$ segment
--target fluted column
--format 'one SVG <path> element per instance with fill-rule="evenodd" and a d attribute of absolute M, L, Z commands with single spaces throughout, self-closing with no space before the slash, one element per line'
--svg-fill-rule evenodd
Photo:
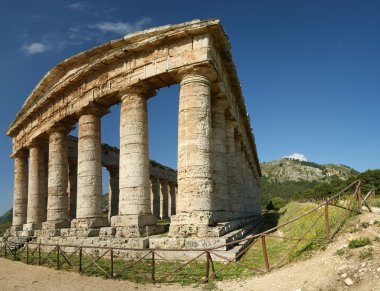
<path fill-rule="evenodd" d="M 237 189 L 236 196 L 235 204 L 235 209 L 237 212 L 238 217 L 240 217 L 244 216 L 244 186 L 243 173 L 244 169 L 243 164 L 244 163 L 241 142 L 241 137 L 239 133 L 238 133 L 236 134 L 235 135 L 235 154 L 236 164 L 235 173 Z"/>
<path fill-rule="evenodd" d="M 109 223 L 111 221 L 111 217 L 114 216 L 118 215 L 119 201 L 119 168 L 109 167 L 107 169 L 109 172 L 109 187 L 108 208 L 108 219 Z"/>
<path fill-rule="evenodd" d="M 196 235 L 201 230 L 213 223 L 212 210 L 213 181 L 211 141 L 212 137 L 211 126 L 211 106 L 210 89 L 211 83 L 208 77 L 196 74 L 188 74 L 183 77 L 180 86 L 178 131 L 178 190 L 179 200 L 177 206 L 177 213 L 172 219 L 170 230 L 170 234 L 174 236 L 181 235 Z M 198 228 L 194 227 L 194 223 L 198 224 Z"/>
<path fill-rule="evenodd" d="M 158 180 L 154 178 L 151 181 L 151 211 L 154 216 L 158 218 L 160 217 L 160 184 Z"/>
<path fill-rule="evenodd" d="M 77 163 L 76 159 L 75 161 L 70 160 L 69 163 L 69 200 L 68 209 L 69 219 L 72 220 L 76 218 L 77 192 Z"/>
<path fill-rule="evenodd" d="M 12 229 L 15 231 L 22 230 L 23 224 L 26 224 L 27 218 L 27 211 L 28 189 L 28 156 L 26 151 L 23 150 L 13 155 L 14 161 L 14 183 L 13 210 Z"/>
<path fill-rule="evenodd" d="M 119 179 L 120 183 L 119 210 L 119 216 L 112 218 L 112 225 L 118 227 L 125 227 L 117 230 L 117 235 L 122 236 L 137 236 L 141 235 L 142 228 L 148 225 L 152 225 L 156 224 L 156 217 L 151 214 L 150 197 L 149 162 L 148 139 L 148 125 L 147 102 L 147 97 L 152 96 L 153 92 L 148 92 L 146 88 L 139 87 L 129 88 L 127 93 L 122 98 L 120 121 L 120 166 Z"/>
<path fill-rule="evenodd" d="M 227 178 L 226 155 L 226 127 L 225 110 L 227 107 L 227 101 L 221 96 L 218 98 L 214 97 L 212 101 L 212 126 L 213 148 L 213 166 L 214 188 L 214 197 L 213 201 L 214 203 L 213 207 L 214 211 L 217 211 L 217 221 L 223 221 L 227 220 L 228 200 Z"/>
<path fill-rule="evenodd" d="M 93 105 L 89 105 L 80 114 L 78 125 L 78 169 L 77 192 L 77 206 L 76 217 L 70 225 L 74 228 L 96 228 L 107 225 L 107 218 L 102 217 L 102 172 L 101 149 L 101 116 L 107 112 L 104 108 Z"/>
<path fill-rule="evenodd" d="M 42 223 L 46 218 L 46 203 L 45 199 L 47 190 L 46 188 L 45 179 L 44 150 L 41 141 L 35 141 L 29 148 L 29 169 L 28 192 L 27 221 L 23 228 L 26 230 L 32 230 L 41 229 Z"/>
<path fill-rule="evenodd" d="M 48 190 L 47 221 L 43 225 L 43 229 L 57 229 L 67 227 L 69 226 L 68 211 L 68 195 L 67 191 L 68 181 L 68 133 L 72 127 L 62 124 L 52 128 L 49 132 L 49 143 Z"/>
<path fill-rule="evenodd" d="M 170 182 L 169 185 L 169 217 L 170 217 L 176 214 L 176 185 L 172 182 Z"/>
<path fill-rule="evenodd" d="M 163 219 L 167 219 L 168 217 L 169 204 L 168 203 L 168 183 L 165 181 L 160 181 L 160 218 Z"/>
<path fill-rule="evenodd" d="M 237 161 L 236 163 L 235 142 L 235 129 L 237 124 L 236 121 L 231 120 L 227 119 L 226 122 L 226 153 L 227 175 L 227 180 L 228 202 L 229 202 L 228 207 L 229 211 L 232 213 L 231 215 L 236 218 L 239 205 L 238 204 L 238 200 L 237 196 L 238 192 L 237 186 L 236 167 Z"/>

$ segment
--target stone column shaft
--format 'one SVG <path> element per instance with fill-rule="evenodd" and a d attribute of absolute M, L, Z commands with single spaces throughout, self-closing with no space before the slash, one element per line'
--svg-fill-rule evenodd
<path fill-rule="evenodd" d="M 239 134 L 238 134 L 236 135 L 235 136 L 235 152 L 236 166 L 235 173 L 237 188 L 235 203 L 235 209 L 238 213 L 239 218 L 240 217 L 244 216 L 244 196 L 245 194 L 243 174 L 244 176 L 244 165 L 243 167 L 244 162 L 242 149 L 241 142 L 241 138 Z"/>
<path fill-rule="evenodd" d="M 67 191 L 68 181 L 68 135 L 69 130 L 63 127 L 61 128 L 55 128 L 50 131 L 49 139 L 49 143 L 48 188 L 47 222 L 43 226 L 44 229 L 57 229 L 69 226 L 68 213 L 68 195 Z"/>
<path fill-rule="evenodd" d="M 30 157 L 29 164 L 28 196 L 27 217 L 27 223 L 23 228 L 27 230 L 32 230 L 41 229 L 42 223 L 46 218 L 46 193 L 47 191 L 45 181 L 44 149 L 40 144 L 35 143 L 30 147 L 29 152 Z"/>
<path fill-rule="evenodd" d="M 158 218 L 160 217 L 160 185 L 158 180 L 156 179 L 152 179 L 151 182 L 151 210 L 153 215 Z"/>
<path fill-rule="evenodd" d="M 76 208 L 77 202 L 76 204 L 77 196 L 77 161 L 69 161 L 69 202 L 68 206 L 69 212 L 68 210 L 69 219 L 73 220 L 74 219 L 76 218 Z"/>
<path fill-rule="evenodd" d="M 160 181 L 160 218 L 162 219 L 166 219 L 168 218 L 169 206 L 168 200 L 169 196 L 168 189 L 168 183 L 165 181 Z"/>
<path fill-rule="evenodd" d="M 76 219 L 72 221 L 72 228 L 96 228 L 107 225 L 107 219 L 102 216 L 102 172 L 101 149 L 101 116 L 105 113 L 104 109 L 93 106 L 84 109 L 79 118 L 78 127 L 78 166 L 77 195 L 77 204 Z"/>
<path fill-rule="evenodd" d="M 27 211 L 28 189 L 28 158 L 26 152 L 19 152 L 14 157 L 14 187 L 13 214 L 12 225 L 15 230 L 22 230 L 23 224 L 26 224 L 27 218 Z"/>
<path fill-rule="evenodd" d="M 118 215 L 119 201 L 119 169 L 117 168 L 108 168 L 109 174 L 109 190 L 108 209 L 108 218 L 109 222 L 111 221 L 111 217 L 114 216 Z"/>
<path fill-rule="evenodd" d="M 238 190 L 237 186 L 236 166 L 237 162 L 236 158 L 235 141 L 235 137 L 234 139 L 235 134 L 236 122 L 231 120 L 226 120 L 226 149 L 227 177 L 227 181 L 228 199 L 229 205 L 228 203 L 228 208 L 234 217 L 236 217 L 236 213 L 238 210 L 237 200 Z"/>
<path fill-rule="evenodd" d="M 170 217 L 176 214 L 176 185 L 173 183 L 169 183 L 169 217 Z"/>
<path fill-rule="evenodd" d="M 112 226 L 121 227 L 117 234 L 121 236 L 130 235 L 131 230 L 134 236 L 140 236 L 143 227 L 156 224 L 156 217 L 151 214 L 150 197 L 149 155 L 148 144 L 148 126 L 147 99 L 148 93 L 145 88 L 130 88 L 127 94 L 122 97 L 121 113 L 120 118 L 120 162 L 119 183 L 120 187 L 119 202 L 119 216 L 112 218 Z"/>
<path fill-rule="evenodd" d="M 228 199 L 227 178 L 226 155 L 226 129 L 225 110 L 227 106 L 226 100 L 219 98 L 214 98 L 212 105 L 212 117 L 213 149 L 213 165 L 214 187 L 214 196 L 213 203 L 214 201 L 213 209 L 218 211 L 218 221 L 225 221 L 227 218 L 226 210 L 228 210 Z"/>
<path fill-rule="evenodd" d="M 193 74 L 183 76 L 180 86 L 178 131 L 178 191 L 179 199 L 177 205 L 177 214 L 172 218 L 170 230 L 170 234 L 174 236 L 193 235 L 206 230 L 208 225 L 215 223 L 212 216 L 213 181 L 212 158 L 211 142 L 212 138 L 211 125 L 211 115 L 210 80 L 205 76 Z M 194 227 L 195 222 L 199 227 Z"/>

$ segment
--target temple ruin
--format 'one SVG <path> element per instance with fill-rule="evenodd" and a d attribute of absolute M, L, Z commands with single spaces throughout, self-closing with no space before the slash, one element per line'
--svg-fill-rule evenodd
<path fill-rule="evenodd" d="M 14 179 L 13 225 L 9 235 L 34 237 L 41 242 L 75 243 L 79 239 L 83 245 L 88 237 L 107 237 L 107 245 L 121 245 L 121 237 L 125 246 L 130 242 L 142 248 L 153 247 L 195 247 L 228 241 L 235 233 L 246 234 L 252 227 L 252 223 L 261 213 L 260 181 L 261 173 L 255 142 L 241 87 L 230 51 L 230 43 L 218 20 L 196 21 L 154 28 L 131 34 L 66 59 L 48 72 L 31 93 L 6 133 L 13 139 Z M 177 171 L 149 161 L 147 104 L 148 98 L 155 98 L 158 89 L 179 83 L 178 160 Z M 121 101 L 120 120 L 120 150 L 101 144 L 101 118 L 108 113 L 111 106 Z M 102 212 L 102 165 L 110 172 L 110 207 L 107 218 Z M 170 218 L 170 228 L 157 223 L 157 219 Z M 69 133 L 78 123 L 78 138 L 70 137 Z M 166 237 L 156 236 L 167 231 Z"/>

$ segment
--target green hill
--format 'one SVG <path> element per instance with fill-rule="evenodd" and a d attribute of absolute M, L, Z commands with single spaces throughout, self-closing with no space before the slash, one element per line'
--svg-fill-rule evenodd
<path fill-rule="evenodd" d="M 263 197 L 262 204 L 267 205 L 271 199 L 280 197 L 286 201 L 293 200 L 307 201 L 311 199 L 320 199 L 332 195 L 350 183 L 357 179 L 363 180 L 363 189 L 375 188 L 377 193 L 380 193 L 380 170 L 371 170 L 361 173 L 347 166 L 331 164 L 321 165 L 316 163 L 284 158 L 279 160 L 274 161 L 261 164 L 263 176 L 261 183 L 262 197 Z"/>

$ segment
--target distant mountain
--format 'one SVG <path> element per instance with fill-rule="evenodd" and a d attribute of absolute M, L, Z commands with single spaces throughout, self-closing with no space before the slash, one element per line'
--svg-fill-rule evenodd
<path fill-rule="evenodd" d="M 359 172 L 345 165 L 327 164 L 326 165 L 292 159 L 284 158 L 283 159 L 262 163 L 261 166 L 263 177 L 261 181 L 262 201 L 264 207 L 275 197 L 280 197 L 286 201 L 293 200 L 301 200 L 320 199 L 332 195 L 359 177 Z"/>
<path fill-rule="evenodd" d="M 304 181 L 311 182 L 315 181 L 322 182 L 327 182 L 337 178 L 341 180 L 347 180 L 354 175 L 359 174 L 356 170 L 344 165 L 327 164 L 323 165 L 311 162 L 302 161 L 294 159 L 284 158 L 282 159 L 264 163 L 261 164 L 261 169 L 264 177 L 271 182 L 285 182 L 290 181 L 297 182 Z"/>
<path fill-rule="evenodd" d="M 0 217 L 0 223 L 7 222 L 12 222 L 13 210 L 13 208 L 11 209 L 6 212 L 1 216 Z"/>

